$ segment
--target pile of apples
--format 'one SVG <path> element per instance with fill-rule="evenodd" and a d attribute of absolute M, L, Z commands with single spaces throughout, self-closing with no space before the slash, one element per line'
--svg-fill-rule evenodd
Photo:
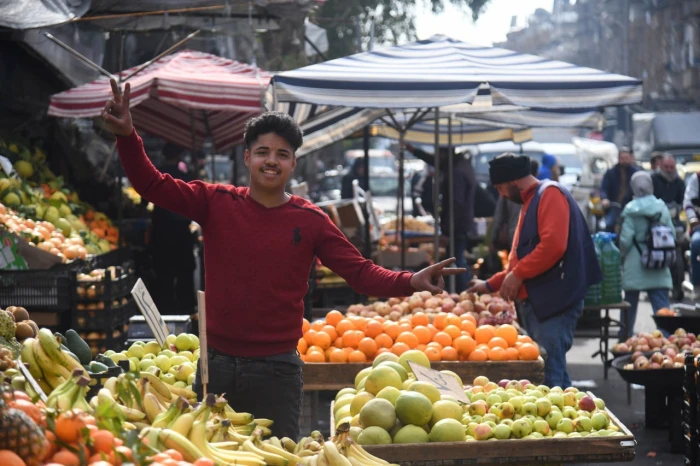
<path fill-rule="evenodd" d="M 638 351 L 634 353 L 631 358 L 631 362 L 623 367 L 624 370 L 672 369 L 682 369 L 684 366 L 685 356 L 685 352 L 676 353 L 674 349 L 667 348 L 663 351 L 655 351 L 647 357 L 642 353 Z"/>
<path fill-rule="evenodd" d="M 673 357 L 677 354 L 684 351 L 688 351 L 692 352 L 694 356 L 700 356 L 700 342 L 694 334 L 686 332 L 684 329 L 680 328 L 667 338 L 664 337 L 660 330 L 656 330 L 651 333 L 641 333 L 634 337 L 631 337 L 623 343 L 614 344 L 612 351 L 616 353 L 641 353 L 658 350 Z"/>
<path fill-rule="evenodd" d="M 346 315 L 351 316 L 371 317 L 380 316 L 393 321 L 397 321 L 405 315 L 411 315 L 421 312 L 431 316 L 443 312 L 458 315 L 469 314 L 473 316 L 479 325 L 500 325 L 513 323 L 516 319 L 516 313 L 512 304 L 495 295 L 484 294 L 480 296 L 474 293 L 463 292 L 459 294 L 450 294 L 446 292 L 435 296 L 425 290 L 404 298 L 391 298 L 387 301 L 379 301 L 366 305 L 360 304 L 349 306 Z"/>

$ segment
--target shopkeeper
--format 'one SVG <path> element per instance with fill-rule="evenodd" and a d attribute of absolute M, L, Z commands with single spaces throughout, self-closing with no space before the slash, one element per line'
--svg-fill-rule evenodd
<path fill-rule="evenodd" d="M 418 290 L 437 293 L 444 289 L 444 276 L 466 273 L 465 269 L 447 268 L 455 259 L 446 260 L 415 273 L 389 271 L 364 258 L 321 209 L 302 198 L 285 193 L 285 187 L 296 166 L 295 152 L 302 144 L 302 133 L 298 125 L 286 114 L 270 112 L 251 119 L 246 123 L 244 161 L 250 172 L 250 187 L 210 184 L 199 181 L 185 182 L 159 172 L 149 160 L 140 137 L 135 132 L 129 110 L 130 86 L 127 82 L 122 98 L 115 81 L 111 80 L 113 96 L 105 105 L 103 116 L 106 125 L 117 137 L 117 147 L 126 175 L 137 192 L 154 204 L 182 215 L 201 225 L 205 244 L 206 297 L 210 376 L 208 392 L 225 395 L 233 409 L 274 420 L 273 433 L 278 437 L 298 438 L 303 386 L 301 364 L 295 349 L 302 334 L 303 300 L 308 288 L 308 277 L 315 256 L 349 283 L 357 293 L 381 297 L 406 296 Z M 194 388 L 201 397 L 201 383 L 198 370 Z"/>
<path fill-rule="evenodd" d="M 576 202 L 566 188 L 551 180 L 539 182 L 531 173 L 529 157 L 506 153 L 490 161 L 490 179 L 500 195 L 522 206 L 506 270 L 495 275 L 488 281 L 474 280 L 469 291 L 481 293 L 499 291 L 504 299 L 519 301 L 524 326 L 534 340 L 546 350 L 545 385 L 566 388 L 572 384 L 566 367 L 566 354 L 571 347 L 577 322 L 583 311 L 583 300 L 589 286 L 600 282 L 602 278 L 593 243 L 585 219 Z"/>

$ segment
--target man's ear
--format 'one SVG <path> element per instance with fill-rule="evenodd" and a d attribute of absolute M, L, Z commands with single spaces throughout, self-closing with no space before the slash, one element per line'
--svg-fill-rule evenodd
<path fill-rule="evenodd" d="M 247 167 L 250 168 L 250 153 L 249 149 L 245 149 L 244 156 L 244 162 Z"/>
<path fill-rule="evenodd" d="M 292 157 L 292 169 L 294 170 L 296 168 L 297 162 L 297 157 L 295 153 L 294 153 Z"/>

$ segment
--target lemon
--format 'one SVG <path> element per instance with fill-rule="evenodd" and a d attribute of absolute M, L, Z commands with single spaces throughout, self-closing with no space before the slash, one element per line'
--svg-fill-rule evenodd
<path fill-rule="evenodd" d="M 59 202 L 67 203 L 67 199 L 64 193 L 60 191 L 56 191 L 51 195 L 50 200 L 61 201 Z"/>
<path fill-rule="evenodd" d="M 44 215 L 44 219 L 49 222 L 55 225 L 60 218 L 60 214 L 58 209 L 56 207 L 50 206 L 46 211 Z"/>
<path fill-rule="evenodd" d="M 28 179 L 32 177 L 34 173 L 34 169 L 30 162 L 23 160 L 18 160 L 14 165 L 15 170 L 20 177 L 24 179 Z"/>
<path fill-rule="evenodd" d="M 66 204 L 62 204 L 59 208 L 59 212 L 60 216 L 64 218 L 68 218 L 72 213 L 71 209 Z"/>
<path fill-rule="evenodd" d="M 69 221 L 63 218 L 59 218 L 56 222 L 55 225 L 57 229 L 61 230 L 64 236 L 69 237 L 72 231 L 72 227 Z"/>
<path fill-rule="evenodd" d="M 20 205 L 20 197 L 15 193 L 11 192 L 6 195 L 3 199 L 3 203 L 7 206 L 11 207 L 15 207 Z"/>

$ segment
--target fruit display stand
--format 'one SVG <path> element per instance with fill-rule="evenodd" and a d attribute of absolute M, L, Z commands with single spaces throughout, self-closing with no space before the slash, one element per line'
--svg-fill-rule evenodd
<path fill-rule="evenodd" d="M 611 362 L 609 358 L 609 339 L 618 337 L 611 335 L 610 330 L 612 326 L 621 329 L 621 323 L 630 307 L 629 303 L 623 301 L 620 303 L 585 306 L 583 310 L 584 314 L 595 313 L 594 319 L 598 324 L 599 349 L 591 355 L 592 359 L 599 355 L 603 363 L 604 379 L 607 380 L 608 376 L 608 371 Z M 616 320 L 610 317 L 610 310 L 619 310 L 620 314 L 620 320 Z M 577 332 L 575 336 L 584 336 Z"/>
<path fill-rule="evenodd" d="M 606 407 L 605 411 L 611 421 L 623 435 L 619 436 L 588 438 L 545 438 L 534 440 L 515 439 L 492 441 L 451 442 L 380 445 L 364 445 L 365 450 L 390 463 L 405 466 L 464 466 L 468 465 L 493 466 L 507 464 L 516 464 L 522 466 L 540 466 L 570 463 L 627 462 L 634 461 L 636 441 L 630 430 L 610 411 Z M 335 435 L 335 427 L 336 421 L 333 414 L 333 405 L 331 405 L 331 435 Z M 593 398 L 593 394 L 587 393 Z"/>
<path fill-rule="evenodd" d="M 537 385 L 544 381 L 544 361 L 541 357 L 533 361 L 452 361 L 434 362 L 431 366 L 437 370 L 451 370 L 465 380 L 470 380 L 480 375 L 485 376 L 491 380 L 512 379 L 526 379 Z M 363 369 L 371 367 L 372 363 L 308 363 L 303 366 L 304 390 L 309 391 L 340 390 L 354 384 L 356 375 Z"/>
<path fill-rule="evenodd" d="M 697 304 L 693 305 L 683 304 L 673 304 L 673 310 L 667 314 L 659 312 L 658 314 L 652 315 L 657 327 L 670 333 L 674 333 L 677 329 L 682 328 L 691 333 L 696 334 L 700 333 L 700 306 Z"/>

